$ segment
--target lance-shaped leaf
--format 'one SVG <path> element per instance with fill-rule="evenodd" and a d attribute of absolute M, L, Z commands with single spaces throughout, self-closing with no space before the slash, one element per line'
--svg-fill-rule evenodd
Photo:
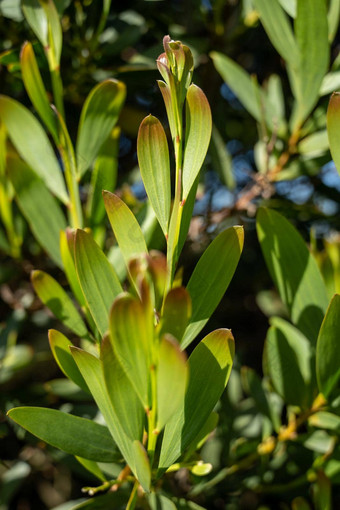
<path fill-rule="evenodd" d="M 263 254 L 271 276 L 278 290 L 282 300 L 287 307 L 292 321 L 314 345 L 325 312 L 328 304 L 328 300 L 325 285 L 316 262 L 299 233 L 285 218 L 275 211 L 260 207 L 257 217 L 257 232 Z"/>
<path fill-rule="evenodd" d="M 278 0 L 272 0 L 269 2 L 266 0 L 254 0 L 254 4 L 260 15 L 261 21 L 273 45 L 281 56 L 285 60 L 292 66 L 297 66 L 299 62 L 299 49 L 292 30 L 289 18 L 288 17 L 282 8 Z"/>
<path fill-rule="evenodd" d="M 123 368 L 145 408 L 149 408 L 149 375 L 151 363 L 151 352 L 153 340 L 153 327 L 152 318 L 146 311 L 140 300 L 127 293 L 117 297 L 112 307 L 110 314 L 110 337 L 113 348 Z"/>
<path fill-rule="evenodd" d="M 292 129 L 299 127 L 313 109 L 318 100 L 320 88 L 324 77 L 328 69 L 329 63 L 329 55 L 328 28 L 326 4 L 325 0 L 299 0 L 297 4 L 297 16 L 295 20 L 295 32 L 300 54 L 300 60 L 298 68 L 298 85 L 294 93 L 296 97 L 296 104 L 292 116 L 291 123 Z"/>
<path fill-rule="evenodd" d="M 105 336 L 101 344 L 101 350 L 100 355 L 103 373 L 108 395 L 114 410 L 121 426 L 127 435 L 132 441 L 137 440 L 142 440 L 143 435 L 144 419 L 145 415 L 143 407 L 130 381 L 118 360 L 116 355 L 112 347 L 109 337 Z"/>
<path fill-rule="evenodd" d="M 25 42 L 22 48 L 20 58 L 22 76 L 26 90 L 32 102 L 32 103 L 42 119 L 52 135 L 55 141 L 58 139 L 58 132 L 55 118 L 49 102 L 45 87 L 39 70 L 32 45 L 30 42 Z"/>
<path fill-rule="evenodd" d="M 146 451 L 144 447 L 140 441 L 134 441 L 133 446 L 133 450 L 135 461 L 135 468 L 136 476 L 139 482 L 143 488 L 145 492 L 149 492 L 151 481 L 151 471 L 149 459 Z"/>
<path fill-rule="evenodd" d="M 163 495 L 153 492 L 151 492 L 148 496 L 148 502 L 150 506 L 151 510 L 177 510 L 178 507 L 169 499 Z M 189 508 L 191 507 L 184 507 L 184 510 Z M 193 510 L 197 507 L 195 506 Z M 202 507 L 198 507 L 198 509 L 200 508 Z"/>
<path fill-rule="evenodd" d="M 60 252 L 64 268 L 65 273 L 69 284 L 75 297 L 81 306 L 85 306 L 86 304 L 84 296 L 80 286 L 75 266 L 74 257 L 74 234 L 71 229 L 67 229 L 60 232 Z"/>
<path fill-rule="evenodd" d="M 127 434 L 118 417 L 112 404 L 107 392 L 101 363 L 99 359 L 89 353 L 75 347 L 71 347 L 71 352 L 77 365 L 85 380 L 97 405 L 105 420 L 107 426 L 118 448 L 133 472 L 135 473 L 135 463 L 133 449 L 133 443 L 131 439 Z"/>
<path fill-rule="evenodd" d="M 184 154 L 183 169 L 183 182 L 182 198 L 186 200 L 199 172 L 205 158 L 210 141 L 212 126 L 212 121 L 210 107 L 207 98 L 200 88 L 193 84 L 188 89 L 186 100 L 186 130 Z"/>
<path fill-rule="evenodd" d="M 12 409 L 8 413 L 10 418 L 34 435 L 51 445 L 67 453 L 88 459 L 101 462 L 116 462 L 120 459 L 120 455 L 114 442 L 109 432 L 106 427 L 90 420 L 68 414 L 57 410 L 37 407 L 20 407 Z"/>
<path fill-rule="evenodd" d="M 328 399 L 332 394 L 337 395 L 335 390 L 339 390 L 340 368 L 340 345 L 339 341 L 340 321 L 340 297 L 337 293 L 333 298 L 328 308 L 320 330 L 317 342 L 316 359 L 316 370 L 319 389 L 324 395 Z"/>
<path fill-rule="evenodd" d="M 176 287 L 168 293 L 165 299 L 161 322 L 161 335 L 167 333 L 175 337 L 180 342 L 182 338 L 191 316 L 192 309 L 190 296 L 187 290 L 183 287 Z"/>
<path fill-rule="evenodd" d="M 76 231 L 75 244 L 75 264 L 81 288 L 92 316 L 102 336 L 104 335 L 108 328 L 108 316 L 109 310 L 115 298 L 122 290 L 121 286 L 114 270 L 107 259 L 105 255 L 93 239 L 91 235 L 80 229 Z"/>
<path fill-rule="evenodd" d="M 58 12 L 56 8 L 55 2 L 52 0 L 45 0 L 40 4 L 42 4 L 48 23 L 48 31 L 49 49 L 46 51 L 48 52 L 50 48 L 53 52 L 54 59 L 53 68 L 59 68 L 61 54 L 62 48 L 62 29 Z"/>
<path fill-rule="evenodd" d="M 171 93 L 170 88 L 168 84 L 161 80 L 158 80 L 157 82 L 163 98 L 166 109 L 169 125 L 174 146 L 175 144 L 176 128 L 176 124 L 174 114 L 172 102 L 171 97 Z"/>
<path fill-rule="evenodd" d="M 47 48 L 48 42 L 48 21 L 44 10 L 42 6 L 38 0 L 22 0 L 22 10 L 27 21 L 33 31 L 43 46 Z"/>
<path fill-rule="evenodd" d="M 73 344 L 68 338 L 58 331 L 51 329 L 48 335 L 50 347 L 54 357 L 59 367 L 64 374 L 82 389 L 89 394 L 89 390 L 70 352 L 70 348 Z"/>
<path fill-rule="evenodd" d="M 107 191 L 103 191 L 103 195 L 106 211 L 116 239 L 123 256 L 126 266 L 128 267 L 129 260 L 134 256 L 148 252 L 145 240 L 140 226 L 135 216 L 126 204 L 116 195 Z"/>
<path fill-rule="evenodd" d="M 85 325 L 70 297 L 56 280 L 44 271 L 36 270 L 32 272 L 31 277 L 32 284 L 41 301 L 47 306 L 60 321 L 80 337 L 86 337 L 88 333 Z"/>
<path fill-rule="evenodd" d="M 140 170 L 147 194 L 164 234 L 167 235 L 170 212 L 171 191 L 170 184 L 170 175 L 169 152 L 168 145 L 165 133 L 161 123 L 156 117 L 149 115 L 143 121 L 140 125 L 137 142 L 137 151 Z"/>
<path fill-rule="evenodd" d="M 41 125 L 31 112 L 17 101 L 11 98 L 1 95 L 0 98 L 0 118 L 5 125 L 11 140 L 17 151 L 23 159 L 32 169 L 38 175 L 43 179 L 47 187 L 63 202 L 67 204 L 69 200 L 62 174 L 62 172 L 55 154 L 46 134 Z"/>
<path fill-rule="evenodd" d="M 328 38 L 330 43 L 332 43 L 336 35 L 338 27 L 339 27 L 340 15 L 340 1 L 338 0 L 330 0 L 329 4 L 328 15 L 327 13 L 328 25 Z"/>
<path fill-rule="evenodd" d="M 162 429 L 175 413 L 184 401 L 188 377 L 188 366 L 185 355 L 181 350 L 177 341 L 169 335 L 164 335 L 160 343 L 159 350 L 159 358 L 157 370 L 157 423 L 156 427 L 159 432 Z"/>
<path fill-rule="evenodd" d="M 77 461 L 88 471 L 93 474 L 96 478 L 103 482 L 107 481 L 106 477 L 101 470 L 97 462 L 90 460 L 82 458 L 83 457 L 76 456 Z"/>
<path fill-rule="evenodd" d="M 189 324 L 182 339 L 181 346 L 183 349 L 187 347 L 207 322 L 220 301 L 229 284 L 237 266 L 243 247 L 243 228 L 238 226 L 227 229 L 219 234 L 204 252 L 196 266 L 194 271 L 187 285 L 187 289 L 191 297 L 193 313 Z"/>
<path fill-rule="evenodd" d="M 297 329 L 289 323 L 280 318 L 276 318 L 271 321 L 273 325 L 269 330 L 267 335 L 264 354 L 264 369 L 271 379 L 274 387 L 278 394 L 282 396 L 287 403 L 291 405 L 297 405 L 304 409 L 308 408 L 316 394 L 312 378 L 312 355 L 310 343 L 306 337 Z"/>
<path fill-rule="evenodd" d="M 102 82 L 94 87 L 86 99 L 81 114 L 78 131 L 76 148 L 78 172 L 80 176 L 90 167 L 97 156 L 102 145 L 109 136 L 113 128 L 117 121 L 126 96 L 126 87 L 124 83 L 113 79 L 109 79 Z"/>
<path fill-rule="evenodd" d="M 331 154 L 337 169 L 340 174 L 340 93 L 334 92 L 331 97 L 328 108 L 327 115 L 327 127 L 329 143 Z"/>
<path fill-rule="evenodd" d="M 195 349 L 188 360 L 190 377 L 185 399 L 179 409 L 165 427 L 159 462 L 159 468 L 160 474 L 176 461 L 194 439 L 203 427 L 222 393 L 228 381 L 232 366 L 234 354 L 234 341 L 230 330 L 224 329 L 219 329 L 206 336 Z"/>
<path fill-rule="evenodd" d="M 28 222 L 35 237 L 52 259 L 58 266 L 62 267 L 62 263 L 60 253 L 58 240 L 60 231 L 66 229 L 66 220 L 60 207 L 59 204 L 46 187 L 44 183 L 23 161 L 16 157 L 9 157 L 7 160 L 7 171 L 16 193 L 16 199 L 20 208 L 22 213 Z"/>

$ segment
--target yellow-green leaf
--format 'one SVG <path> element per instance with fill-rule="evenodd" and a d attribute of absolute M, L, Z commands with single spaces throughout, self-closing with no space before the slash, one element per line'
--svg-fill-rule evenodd
<path fill-rule="evenodd" d="M 327 113 L 327 125 L 328 137 L 331 154 L 339 174 L 340 172 L 340 92 L 334 92 L 331 97 L 330 100 Z"/>

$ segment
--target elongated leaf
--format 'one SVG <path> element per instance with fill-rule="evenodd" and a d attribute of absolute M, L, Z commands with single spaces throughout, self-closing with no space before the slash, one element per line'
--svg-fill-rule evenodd
<path fill-rule="evenodd" d="M 147 453 L 144 447 L 140 441 L 134 441 L 133 446 L 133 450 L 135 459 L 136 473 L 137 478 L 143 488 L 145 492 L 149 492 L 151 481 L 151 470 L 149 461 Z"/>
<path fill-rule="evenodd" d="M 16 193 L 16 198 L 22 213 L 28 222 L 35 237 L 51 258 L 58 266 L 62 267 L 62 263 L 58 241 L 60 232 L 66 228 L 66 220 L 57 201 L 51 194 L 41 179 L 22 161 L 14 156 L 7 159 L 7 171 Z"/>
<path fill-rule="evenodd" d="M 53 56 L 55 61 L 53 67 L 59 67 L 62 48 L 62 30 L 58 12 L 56 8 L 54 0 L 45 0 L 41 2 L 48 22 L 48 34 L 49 46 L 53 52 Z"/>
<path fill-rule="evenodd" d="M 328 308 L 320 330 L 317 342 L 316 359 L 316 369 L 318 385 L 320 390 L 327 399 L 333 394 L 337 395 L 335 390 L 339 390 L 340 369 L 340 365 L 339 361 L 340 357 L 339 330 L 340 332 L 340 297 L 337 293 L 333 298 Z"/>
<path fill-rule="evenodd" d="M 55 447 L 70 454 L 80 456 L 86 459 L 103 462 L 115 462 L 119 460 L 120 455 L 114 442 L 106 427 L 96 423 L 90 420 L 71 415 L 60 411 L 46 408 L 34 407 L 20 407 L 12 409 L 8 413 L 10 418 L 34 435 Z"/>
<path fill-rule="evenodd" d="M 332 43 L 336 35 L 337 30 L 339 25 L 340 17 L 340 0 L 330 0 L 329 5 L 328 13 L 327 17 L 328 21 L 328 38 L 330 43 Z"/>
<path fill-rule="evenodd" d="M 60 200 L 66 204 L 70 201 L 65 186 L 60 166 L 45 132 L 41 125 L 31 112 L 17 101 L 6 96 L 0 95 L 0 118 L 4 123 L 13 144 L 20 155 L 23 159 L 44 181 L 46 185 Z"/>
<path fill-rule="evenodd" d="M 215 125 L 213 125 L 211 143 L 209 149 L 209 154 L 211 155 L 213 162 L 213 166 L 218 172 L 221 178 L 223 183 L 231 190 L 235 188 L 236 184 L 232 169 L 232 158 L 221 135 L 219 131 Z"/>
<path fill-rule="evenodd" d="M 162 94 L 164 102 L 166 108 L 167 116 L 173 143 L 174 148 L 175 147 L 176 125 L 173 109 L 170 88 L 168 84 L 161 80 L 158 80 L 157 82 L 160 90 Z"/>
<path fill-rule="evenodd" d="M 89 309 L 94 320 L 102 336 L 108 330 L 108 312 L 115 298 L 122 290 L 120 283 L 112 267 L 103 253 L 93 239 L 91 235 L 82 230 L 77 230 L 75 241 L 75 263 L 79 281 Z"/>
<path fill-rule="evenodd" d="M 85 299 L 79 283 L 78 277 L 76 271 L 74 259 L 74 244 L 73 239 L 74 235 L 72 229 L 66 229 L 66 231 L 60 231 L 60 251 L 65 273 L 73 293 L 78 302 L 81 306 L 85 306 Z M 69 244 L 69 243 L 73 244 L 71 250 Z"/>
<path fill-rule="evenodd" d="M 257 231 L 261 247 L 268 269 L 284 303 L 287 307 L 292 321 L 314 345 L 318 334 L 323 317 L 327 307 L 328 301 L 325 285 L 315 260 L 308 249 L 300 235 L 292 225 L 282 216 L 277 212 L 260 207 L 257 217 Z"/>
<path fill-rule="evenodd" d="M 340 174 L 340 93 L 336 92 L 332 94 L 329 104 L 327 114 L 327 127 L 329 143 L 331 154 L 337 169 Z"/>
<path fill-rule="evenodd" d="M 103 195 L 106 211 L 115 236 L 127 267 L 130 259 L 134 256 L 146 253 L 148 253 L 146 244 L 140 225 L 132 212 L 126 204 L 117 196 L 107 191 L 103 191 Z"/>
<path fill-rule="evenodd" d="M 80 177 L 90 167 L 98 154 L 101 147 L 108 137 L 117 121 L 126 96 L 126 88 L 124 83 L 110 78 L 95 86 L 87 97 L 82 110 L 79 125 L 76 148 L 77 162 L 78 170 Z"/>
<path fill-rule="evenodd" d="M 103 482 L 107 481 L 105 476 L 102 472 L 97 462 L 82 458 L 83 457 L 76 456 L 77 461 L 88 471 L 101 481 Z"/>
<path fill-rule="evenodd" d="M 184 154 L 182 184 L 183 182 L 182 198 L 186 200 L 204 161 L 210 141 L 212 127 L 212 123 L 210 107 L 206 97 L 202 90 L 192 83 L 188 90 L 186 98 L 186 132 Z"/>
<path fill-rule="evenodd" d="M 159 463 L 160 474 L 178 459 L 196 436 L 204 425 L 221 395 L 229 379 L 234 355 L 234 341 L 230 330 L 224 329 L 219 329 L 206 336 L 195 349 L 188 360 L 190 376 L 185 399 L 179 409 L 165 427 Z"/>
<path fill-rule="evenodd" d="M 156 427 L 159 432 L 171 418 L 184 401 L 185 393 L 187 385 L 188 375 L 188 366 L 186 362 L 186 356 L 181 350 L 177 341 L 167 334 L 162 339 L 160 343 L 159 354 L 159 361 L 157 371 L 157 423 Z"/>
<path fill-rule="evenodd" d="M 296 92 L 296 105 L 292 115 L 291 124 L 293 130 L 299 127 L 309 114 L 317 102 L 321 85 L 329 65 L 329 53 L 328 28 L 326 4 L 325 0 L 299 0 L 297 4 L 297 16 L 295 22 L 295 31 L 300 54 L 300 61 L 298 71 L 299 81 L 299 85 Z"/>
<path fill-rule="evenodd" d="M 123 368 L 145 408 L 149 407 L 149 375 L 151 363 L 151 353 L 153 341 L 153 327 L 152 318 L 146 312 L 140 300 L 126 293 L 116 299 L 112 307 L 110 314 L 110 337 L 113 348 Z"/>
<path fill-rule="evenodd" d="M 54 357 L 59 367 L 65 375 L 86 392 L 89 393 L 89 390 L 71 354 L 70 350 L 70 346 L 73 346 L 72 342 L 68 340 L 68 338 L 58 331 L 51 329 L 48 334 L 50 347 Z"/>
<path fill-rule="evenodd" d="M 181 343 L 183 349 L 187 347 L 204 326 L 219 303 L 229 284 L 237 266 L 243 247 L 243 227 L 232 227 L 220 233 L 209 246 L 200 258 L 188 283 L 187 288 L 192 300 L 192 315 L 191 320 L 186 330 Z"/>
<path fill-rule="evenodd" d="M 68 295 L 58 282 L 54 278 L 42 271 L 34 270 L 31 275 L 31 279 L 34 289 L 41 300 L 54 314 L 59 320 L 80 337 L 86 337 L 88 334 L 87 329 L 82 319 L 72 301 Z"/>
<path fill-rule="evenodd" d="M 266 0 L 254 0 L 254 4 L 260 15 L 261 21 L 273 45 L 281 56 L 285 60 L 292 66 L 297 66 L 299 62 L 299 49 L 292 30 L 290 22 L 288 17 L 282 8 L 278 0 L 272 0 L 269 2 Z"/>
<path fill-rule="evenodd" d="M 39 0 L 22 0 L 22 10 L 27 21 L 33 31 L 40 41 L 45 48 L 48 44 L 48 23 L 47 18 L 45 12 L 40 3 Z"/>
<path fill-rule="evenodd" d="M 20 59 L 22 76 L 26 90 L 34 106 L 47 127 L 53 136 L 55 142 L 58 138 L 58 134 L 56 120 L 52 111 L 44 85 L 41 76 L 35 56 L 33 48 L 30 42 L 26 42 L 23 46 L 21 52 Z"/>
<path fill-rule="evenodd" d="M 161 323 L 161 335 L 167 333 L 172 335 L 180 342 L 182 338 L 191 316 L 192 309 L 190 296 L 187 290 L 183 287 L 176 287 L 169 292 L 166 297 L 164 302 L 164 306 Z"/>
<path fill-rule="evenodd" d="M 139 166 L 146 191 L 157 218 L 165 235 L 168 233 L 168 226 L 170 214 L 171 191 L 170 180 L 170 173 L 169 152 L 168 145 L 165 133 L 161 123 L 156 117 L 150 115 L 143 120 L 140 126 L 137 141 L 137 150 Z"/>
<path fill-rule="evenodd" d="M 111 402 L 107 392 L 101 364 L 100 360 L 94 356 L 78 348 L 71 347 L 71 352 L 77 365 L 85 380 L 97 405 L 103 416 L 112 436 L 120 451 L 129 465 L 133 472 L 135 472 L 133 445 L 132 441 L 121 424 Z"/>
<path fill-rule="evenodd" d="M 163 495 L 153 492 L 148 495 L 148 502 L 150 505 L 151 510 L 177 510 L 177 508 L 175 504 L 169 499 Z"/>
<path fill-rule="evenodd" d="M 276 318 L 271 321 L 273 325 L 268 332 L 265 347 L 265 367 L 276 391 L 283 397 L 285 402 L 291 405 L 297 405 L 305 409 L 311 404 L 313 399 L 316 395 L 314 384 L 312 384 L 312 369 L 311 365 L 312 357 L 311 347 L 309 341 L 300 331 L 290 324 L 282 319 Z"/>
<path fill-rule="evenodd" d="M 104 378 L 106 384 L 107 392 L 114 410 L 117 416 L 120 425 L 127 435 L 132 441 L 137 440 L 142 440 L 145 414 L 140 401 L 130 381 L 119 362 L 107 335 L 103 340 L 101 346 L 101 360 Z"/>

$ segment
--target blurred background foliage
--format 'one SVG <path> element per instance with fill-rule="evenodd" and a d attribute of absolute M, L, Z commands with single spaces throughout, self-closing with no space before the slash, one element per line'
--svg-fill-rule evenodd
<path fill-rule="evenodd" d="M 327 473 L 309 470 L 332 448 L 340 459 L 338 439 L 339 423 L 328 425 L 334 436 L 315 434 L 305 448 L 302 440 L 288 442 L 282 454 L 270 458 L 270 446 L 259 458 L 256 447 L 267 435 L 268 420 L 260 404 L 265 393 L 273 410 L 282 422 L 290 421 L 285 404 L 262 377 L 262 353 L 270 316 L 286 314 L 267 271 L 256 236 L 255 213 L 258 205 L 266 205 L 279 211 L 292 221 L 311 246 L 331 293 L 339 291 L 340 257 L 340 178 L 331 159 L 325 134 L 327 109 L 330 91 L 340 89 L 340 35 L 338 30 L 339 12 L 335 10 L 329 64 L 332 75 L 323 81 L 323 93 L 304 126 L 296 147 L 282 166 L 280 180 L 261 180 L 261 160 L 273 157 L 277 164 L 289 144 L 289 134 L 273 132 L 270 139 L 244 106 L 237 90 L 225 83 L 215 68 L 209 53 L 218 51 L 229 57 L 254 77 L 254 81 L 267 91 L 272 74 L 281 82 L 283 118 L 292 110 L 293 99 L 284 58 L 273 47 L 260 21 L 255 0 L 128 0 L 121 2 L 94 0 L 54 0 L 62 22 L 63 44 L 60 69 L 64 88 L 65 114 L 71 137 L 74 141 L 82 104 L 92 87 L 104 78 L 115 77 L 127 85 L 127 99 L 119 120 L 122 131 L 119 148 L 117 187 L 128 204 L 137 211 L 146 197 L 137 166 L 136 139 L 140 122 L 150 112 L 166 124 L 163 102 L 156 83 L 159 76 L 155 61 L 162 50 L 162 38 L 166 33 L 190 46 L 195 58 L 194 82 L 204 90 L 211 105 L 214 127 L 213 137 L 200 182 L 188 241 L 182 256 L 184 279 L 190 274 L 200 255 L 217 232 L 229 225 L 242 224 L 247 228 L 244 253 L 228 292 L 212 318 L 208 328 L 231 327 L 236 340 L 237 361 L 227 391 L 220 403 L 220 422 L 213 438 L 205 445 L 204 458 L 214 465 L 213 482 L 201 487 L 198 479 L 182 470 L 169 480 L 167 490 L 179 497 L 178 508 L 188 508 L 179 499 L 189 494 L 199 504 L 212 509 L 302 509 L 306 508 L 329 509 L 331 489 L 334 509 L 340 506 L 340 461 L 335 461 Z M 81 416 L 93 417 L 97 410 L 62 379 L 49 351 L 46 330 L 59 325 L 35 295 L 30 282 L 30 273 L 33 268 L 45 269 L 65 285 L 65 277 L 46 256 L 30 233 L 24 219 L 18 212 L 16 222 L 24 240 L 22 257 L 15 259 L 6 254 L 6 244 L 1 228 L 0 243 L 1 262 L 0 271 L 0 404 L 1 510 L 58 509 L 72 508 L 81 497 L 81 487 L 95 482 L 74 459 L 41 443 L 5 419 L 6 411 L 16 405 L 51 405 Z M 20 75 L 20 49 L 25 40 L 31 40 L 47 90 L 51 90 L 48 66 L 43 49 L 24 19 L 19 0 L 0 0 L 0 91 L 31 107 Z M 296 3 L 292 0 L 279 0 L 290 14 Z M 80 189 L 84 200 L 89 190 L 89 178 Z"/>

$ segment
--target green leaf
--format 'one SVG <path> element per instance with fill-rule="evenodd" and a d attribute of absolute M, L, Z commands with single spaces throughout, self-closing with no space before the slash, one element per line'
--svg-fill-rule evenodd
<path fill-rule="evenodd" d="M 124 83 L 113 79 L 108 79 L 99 84 L 94 87 L 86 99 L 81 114 L 78 131 L 76 148 L 78 172 L 80 176 L 90 167 L 97 156 L 103 143 L 106 141 L 117 121 L 126 96 L 126 88 Z"/>
<path fill-rule="evenodd" d="M 48 129 L 52 135 L 55 141 L 58 140 L 58 133 L 55 116 L 54 115 L 49 102 L 45 87 L 42 80 L 31 42 L 25 42 L 22 48 L 20 58 L 22 77 L 27 92 L 35 108 Z"/>
<path fill-rule="evenodd" d="M 329 150 L 329 145 L 328 141 L 327 130 L 325 129 L 320 131 L 316 131 L 303 139 L 301 141 L 298 145 L 298 152 L 309 157 L 307 158 L 315 158 L 322 155 Z"/>
<path fill-rule="evenodd" d="M 294 93 L 296 97 L 296 104 L 292 114 L 291 125 L 293 130 L 298 129 L 312 110 L 318 101 L 320 88 L 324 77 L 329 67 L 329 59 L 330 55 L 328 37 L 328 28 L 326 4 L 326 0 L 299 0 L 297 4 L 297 16 L 295 20 L 295 29 L 296 37 L 300 53 L 300 60 L 298 68 L 298 86 Z"/>
<path fill-rule="evenodd" d="M 91 460 L 103 462 L 115 462 L 120 459 L 120 455 L 106 427 L 96 423 L 90 420 L 75 416 L 56 410 L 46 408 L 34 407 L 20 407 L 12 409 L 8 412 L 8 416 L 28 431 L 40 439 L 57 448 L 72 455 L 76 455 Z"/>
<path fill-rule="evenodd" d="M 340 328 L 340 295 L 336 294 L 333 298 L 330 303 L 323 321 L 321 327 L 317 341 L 316 356 L 316 372 L 319 389 L 328 400 L 333 394 L 335 397 L 339 388 L 340 370 L 340 363 L 339 365 L 340 353 L 339 334 Z"/>
<path fill-rule="evenodd" d="M 77 365 L 85 380 L 98 407 L 102 414 L 114 440 L 123 456 L 133 472 L 135 472 L 134 461 L 133 445 L 132 441 L 121 424 L 107 392 L 101 363 L 99 359 L 89 353 L 75 347 L 71 347 L 71 352 Z"/>
<path fill-rule="evenodd" d="M 133 450 L 135 461 L 135 466 L 136 476 L 138 480 L 143 488 L 145 492 L 149 492 L 151 481 L 151 470 L 148 456 L 146 451 L 144 447 L 141 442 L 136 440 L 133 444 Z"/>
<path fill-rule="evenodd" d="M 27 21 L 33 31 L 40 41 L 45 48 L 48 44 L 48 21 L 45 13 L 39 1 L 40 0 L 22 0 L 22 10 Z"/>
<path fill-rule="evenodd" d="M 291 65 L 296 67 L 299 63 L 299 49 L 292 30 L 289 18 L 288 17 L 277 0 L 272 0 L 269 2 L 266 0 L 254 0 L 254 4 L 260 15 L 261 22 L 262 22 L 267 34 L 273 45 L 283 59 Z"/>
<path fill-rule="evenodd" d="M 295 497 L 292 503 L 292 510 L 311 510 L 311 508 L 309 504 L 305 499 L 301 497 L 297 497 L 296 499 Z"/>
<path fill-rule="evenodd" d="M 234 354 L 234 341 L 230 330 L 224 329 L 219 329 L 206 336 L 196 347 L 188 360 L 190 377 L 185 399 L 179 409 L 165 427 L 159 462 L 159 469 L 161 473 L 177 460 L 201 430 L 221 395 L 228 381 L 232 366 Z"/>
<path fill-rule="evenodd" d="M 114 301 L 110 314 L 110 338 L 114 350 L 123 368 L 145 408 L 149 408 L 149 375 L 151 363 L 151 352 L 153 341 L 153 318 L 148 315 L 140 300 L 125 292 Z"/>
<path fill-rule="evenodd" d="M 340 434 L 340 416 L 339 416 L 331 412 L 321 411 L 316 413 L 312 414 L 308 420 L 308 424 L 312 426 L 328 430 L 332 430 Z"/>
<path fill-rule="evenodd" d="M 225 292 L 229 284 L 237 266 L 243 247 L 243 227 L 236 226 L 225 230 L 218 235 L 205 251 L 198 262 L 192 275 L 188 283 L 187 288 L 192 300 L 192 316 L 181 343 L 183 349 L 187 347 L 204 326 L 217 306 Z"/>
<path fill-rule="evenodd" d="M 159 350 L 159 358 L 157 370 L 157 423 L 156 427 L 159 432 L 176 412 L 184 400 L 188 378 L 188 366 L 186 362 L 186 356 L 181 350 L 177 341 L 169 335 L 164 335 L 160 343 Z"/>
<path fill-rule="evenodd" d="M 213 161 L 213 166 L 219 174 L 224 184 L 231 190 L 235 189 L 236 184 L 232 168 L 232 158 L 220 133 L 215 125 L 213 125 L 212 130 L 212 136 L 210 145 L 209 152 Z"/>
<path fill-rule="evenodd" d="M 149 115 L 143 121 L 140 125 L 137 142 L 137 148 L 138 160 L 141 174 L 148 197 L 165 236 L 167 235 L 170 212 L 171 193 L 170 176 L 169 150 L 166 136 L 161 123 L 156 117 Z"/>
<path fill-rule="evenodd" d="M 101 344 L 101 351 L 100 355 L 105 383 L 106 383 L 107 392 L 120 425 L 124 431 L 131 440 L 142 440 L 145 414 L 140 401 L 129 379 L 125 373 L 115 354 L 108 336 L 105 336 Z"/>
<path fill-rule="evenodd" d="M 116 239 L 123 256 L 127 268 L 130 260 L 133 256 L 148 253 L 148 251 L 144 237 L 140 226 L 135 216 L 126 204 L 116 195 L 107 191 L 103 191 L 103 195 L 106 211 Z"/>
<path fill-rule="evenodd" d="M 276 318 L 271 321 L 273 325 L 268 331 L 265 346 L 264 361 L 266 370 L 272 381 L 274 387 L 278 394 L 282 396 L 287 404 L 293 405 L 297 405 L 304 409 L 307 409 L 316 395 L 314 380 L 312 382 L 312 354 L 310 344 L 307 338 L 296 328 L 281 318 Z"/>
<path fill-rule="evenodd" d="M 31 280 L 34 288 L 41 301 L 48 307 L 59 320 L 76 334 L 81 337 L 87 337 L 88 335 L 87 329 L 73 302 L 65 291 L 55 279 L 43 271 L 36 270 L 31 273 Z"/>
<path fill-rule="evenodd" d="M 6 96 L 0 95 L 0 119 L 4 122 L 11 140 L 19 154 L 35 173 L 43 179 L 46 185 L 54 195 L 56 195 L 63 203 L 68 204 L 69 200 L 62 174 L 62 172 L 55 154 L 46 134 L 41 125 L 31 112 L 17 101 Z"/>
<path fill-rule="evenodd" d="M 340 93 L 334 92 L 331 97 L 330 100 L 327 113 L 327 127 L 329 143 L 331 154 L 339 174 L 340 172 Z"/>
<path fill-rule="evenodd" d="M 51 329 L 48 334 L 50 347 L 54 357 L 59 367 L 64 374 L 82 389 L 89 394 L 89 390 L 71 354 L 70 350 L 70 346 L 73 346 L 72 342 L 68 340 L 68 338 L 58 331 L 53 329 Z"/>
<path fill-rule="evenodd" d="M 148 502 L 150 506 L 151 510 L 176 510 L 177 508 L 175 504 L 169 499 L 165 496 L 161 494 L 152 492 L 148 496 Z"/>
<path fill-rule="evenodd" d="M 317 336 L 328 302 L 325 285 L 316 262 L 300 235 L 292 225 L 282 216 L 277 212 L 264 208 L 260 208 L 257 217 L 257 232 L 263 254 L 269 271 L 282 299 L 288 310 L 292 321 L 315 346 Z"/>
<path fill-rule="evenodd" d="M 102 336 L 104 335 L 108 328 L 108 312 L 115 298 L 122 290 L 120 283 L 112 267 L 104 254 L 91 236 L 84 231 L 79 229 L 76 233 L 75 242 L 75 264 L 81 288 L 92 316 Z"/>
<path fill-rule="evenodd" d="M 49 48 L 53 53 L 54 61 L 53 68 L 59 68 L 61 54 L 62 48 L 62 30 L 58 12 L 56 8 L 55 4 L 53 0 L 43 0 L 42 4 L 48 23 L 48 36 Z"/>
<path fill-rule="evenodd" d="M 175 147 L 176 125 L 173 108 L 170 88 L 168 84 L 161 80 L 158 80 L 157 82 L 164 101 L 165 106 L 171 134 L 174 148 Z"/>
<path fill-rule="evenodd" d="M 331 72 L 325 75 L 324 79 L 323 79 L 319 93 L 320 93 L 320 96 L 328 95 L 329 94 L 340 89 L 340 71 L 334 71 L 336 72 Z"/>
<path fill-rule="evenodd" d="M 51 194 L 41 179 L 21 160 L 16 157 L 8 157 L 7 162 L 7 171 L 16 193 L 16 198 L 22 213 L 28 222 L 34 236 L 52 259 L 59 267 L 62 267 L 62 263 L 58 241 L 60 232 L 66 228 L 66 221 L 61 209 L 57 201 Z"/>
<path fill-rule="evenodd" d="M 191 316 L 192 309 L 190 296 L 187 290 L 183 287 L 176 287 L 168 293 L 165 299 L 161 322 L 161 331 L 160 336 L 167 333 L 170 334 L 180 342 L 182 338 Z"/>
<path fill-rule="evenodd" d="M 330 0 L 329 3 L 328 16 L 327 14 L 328 24 L 328 37 L 329 43 L 332 43 L 336 35 L 339 24 L 340 16 L 340 0 Z"/>
<path fill-rule="evenodd" d="M 82 458 L 83 457 L 76 456 L 77 461 L 88 471 L 101 481 L 104 482 L 106 481 L 106 477 L 105 477 L 97 463 L 97 462 L 90 460 Z"/>
<path fill-rule="evenodd" d="M 66 231 L 60 231 L 60 252 L 64 268 L 64 271 L 73 293 L 78 302 L 82 306 L 86 305 L 84 296 L 79 283 L 78 277 L 76 271 L 74 260 L 74 235 L 72 229 L 66 229 Z M 69 247 L 71 243 L 72 248 Z"/>
<path fill-rule="evenodd" d="M 186 200 L 204 161 L 208 148 L 210 140 L 212 128 L 212 123 L 210 107 L 206 97 L 202 90 L 192 83 L 188 90 L 186 98 L 186 131 L 184 152 L 182 181 L 183 185 L 182 195 L 182 199 Z"/>
<path fill-rule="evenodd" d="M 316 483 L 313 488 L 313 497 L 315 505 L 315 510 L 332 510 L 333 506 L 332 503 L 332 487 L 331 482 L 324 472 L 320 469 L 317 473 L 317 479 Z"/>

